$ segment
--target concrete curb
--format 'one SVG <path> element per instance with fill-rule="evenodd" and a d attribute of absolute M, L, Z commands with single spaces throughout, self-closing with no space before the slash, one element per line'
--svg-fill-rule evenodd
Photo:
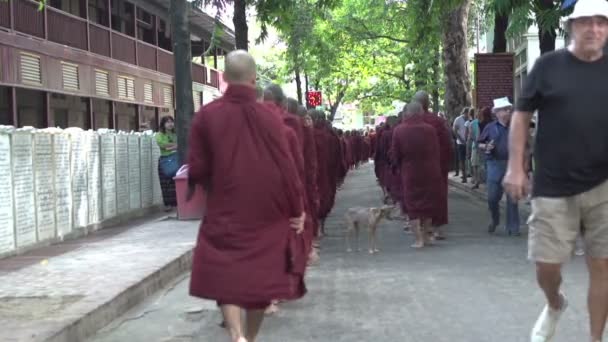
<path fill-rule="evenodd" d="M 472 189 L 472 188 L 458 181 L 452 179 L 448 179 L 448 185 L 452 187 L 467 193 L 486 203 L 487 201 L 487 194 L 479 190 Z M 531 214 L 531 209 L 528 205 L 523 205 L 520 202 L 519 208 L 520 212 L 527 216 Z M 504 198 L 499 203 L 501 210 L 506 210 L 506 202 Z"/>
<path fill-rule="evenodd" d="M 149 275 L 147 277 L 118 293 L 110 300 L 69 323 L 51 336 L 45 337 L 41 340 L 48 342 L 78 342 L 83 341 L 92 336 L 98 331 L 112 322 L 115 318 L 120 316 L 136 305 L 140 303 L 152 294 L 167 286 L 176 278 L 191 268 L 193 250 L 190 250 Z"/>

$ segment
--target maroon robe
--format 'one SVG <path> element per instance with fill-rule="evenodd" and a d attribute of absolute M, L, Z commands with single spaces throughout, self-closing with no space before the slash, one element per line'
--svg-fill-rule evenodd
<path fill-rule="evenodd" d="M 294 299 L 302 297 L 306 291 L 303 281 L 303 275 L 295 270 L 295 266 L 303 256 L 292 249 L 292 237 L 295 232 L 290 226 L 290 218 L 300 216 L 304 210 L 304 200 L 303 189 L 290 148 L 287 130 L 280 118 L 269 107 L 256 102 L 256 91 L 252 87 L 231 85 L 221 98 L 201 108 L 193 120 L 189 140 L 189 182 L 202 185 L 207 195 L 206 215 L 201 225 L 193 257 L 190 294 L 197 297 L 216 300 L 220 303 L 240 305 L 247 308 L 248 303 L 268 303 L 275 298 Z"/>
<path fill-rule="evenodd" d="M 322 122 L 316 122 L 314 128 L 314 133 L 315 145 L 317 153 L 317 163 L 318 167 L 317 172 L 317 180 L 319 192 L 319 209 L 317 213 L 317 219 L 324 220 L 330 212 L 328 211 L 331 188 L 331 184 L 330 175 L 327 171 L 327 166 L 331 157 L 329 150 L 329 135 Z"/>
<path fill-rule="evenodd" d="M 307 220 L 310 219 L 310 223 L 312 227 L 311 237 L 314 238 L 318 236 L 319 226 L 317 218 L 317 214 L 319 209 L 319 191 L 317 181 L 318 162 L 316 146 L 315 145 L 314 128 L 303 126 L 303 132 L 304 142 L 303 146 L 304 150 L 305 182 L 306 194 L 309 208 L 311 213 Z"/>
<path fill-rule="evenodd" d="M 381 141 L 381 147 L 382 161 L 380 173 L 381 175 L 381 184 L 386 190 L 390 185 L 390 172 L 391 168 L 390 164 L 389 151 L 391 147 L 392 135 L 393 129 L 389 126 L 382 132 Z"/>
<path fill-rule="evenodd" d="M 433 218 L 433 225 L 438 227 L 448 224 L 448 174 L 452 163 L 452 159 L 454 155 L 452 141 L 452 134 L 445 121 L 435 113 L 428 112 L 423 115 L 424 122 L 434 127 L 438 139 L 440 160 L 442 179 L 442 186 L 439 192 L 439 196 L 436 215 Z"/>
<path fill-rule="evenodd" d="M 424 122 L 422 115 L 407 118 L 395 128 L 392 141 L 392 154 L 395 161 L 400 165 L 403 182 L 403 204 L 410 219 L 432 219 L 437 212 L 438 193 L 442 184 L 439 150 L 439 144 L 435 130 L 432 126 Z"/>

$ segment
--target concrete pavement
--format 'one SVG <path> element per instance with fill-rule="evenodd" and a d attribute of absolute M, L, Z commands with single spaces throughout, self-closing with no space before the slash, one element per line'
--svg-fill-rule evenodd
<path fill-rule="evenodd" d="M 508 237 L 501 232 L 491 236 L 486 233 L 488 218 L 485 203 L 471 194 L 455 189 L 450 192 L 450 225 L 445 229 L 449 239 L 425 250 L 414 250 L 409 247 L 414 237 L 403 232 L 399 221 L 382 222 L 379 235 L 381 253 L 373 256 L 363 253 L 345 253 L 342 217 L 348 207 L 359 205 L 368 206 L 379 205 L 381 196 L 374 180 L 372 165 L 366 165 L 350 174 L 336 201 L 336 206 L 327 223 L 328 236 L 323 240 L 321 265 L 310 270 L 307 281 L 310 292 L 302 301 L 284 304 L 280 313 L 267 319 L 258 342 L 356 342 L 379 341 L 424 342 L 524 342 L 544 303 L 542 296 L 535 283 L 532 265 L 526 259 L 526 237 Z M 115 321 L 90 340 L 96 342 L 143 341 L 185 341 L 218 342 L 228 341 L 217 324 L 222 320 L 214 303 L 191 298 L 187 295 L 188 274 L 179 279 Z M 583 259 L 578 257 L 566 267 L 564 289 L 570 300 L 570 306 L 564 315 L 555 342 L 583 341 L 587 339 L 587 317 L 585 299 L 587 280 Z"/>

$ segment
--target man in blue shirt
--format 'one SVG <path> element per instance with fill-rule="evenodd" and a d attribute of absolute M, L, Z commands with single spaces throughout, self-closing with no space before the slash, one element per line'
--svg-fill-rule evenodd
<path fill-rule="evenodd" d="M 485 151 L 486 155 L 488 205 L 492 220 L 488 228 L 488 233 L 494 233 L 500 221 L 500 210 L 499 203 L 503 196 L 504 192 L 502 182 L 506 172 L 508 163 L 508 146 L 509 126 L 512 110 L 512 105 L 506 97 L 494 100 L 493 112 L 496 114 L 497 120 L 487 125 L 479 137 L 478 140 L 480 150 Z M 506 229 L 509 235 L 520 236 L 520 221 L 517 203 L 507 196 L 507 208 Z"/>

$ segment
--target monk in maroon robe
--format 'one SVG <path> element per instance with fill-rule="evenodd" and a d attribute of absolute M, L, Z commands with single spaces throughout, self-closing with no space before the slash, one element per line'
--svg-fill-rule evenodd
<path fill-rule="evenodd" d="M 439 240 L 446 239 L 441 231 L 441 227 L 448 224 L 448 176 L 454 154 L 452 140 L 452 134 L 444 119 L 440 117 L 436 114 L 429 111 L 430 101 L 428 93 L 419 90 L 414 97 L 414 101 L 420 103 L 425 113 L 423 117 L 425 122 L 434 128 L 438 139 L 441 170 L 442 176 L 437 208 L 437 212 L 434 216 L 432 221 L 434 237 Z"/>
<path fill-rule="evenodd" d="M 385 195 L 385 201 L 387 204 L 390 198 L 390 187 L 393 182 L 391 161 L 389 152 L 391 148 L 392 139 L 394 122 L 392 124 L 389 119 L 387 122 L 380 138 L 381 160 L 383 161 L 381 171 L 380 169 L 381 179 L 381 185 L 383 188 Z"/>
<path fill-rule="evenodd" d="M 196 297 L 217 300 L 233 342 L 255 341 L 264 316 L 264 310 L 274 298 L 299 299 L 306 293 L 302 275 L 295 267 L 303 257 L 291 243 L 294 235 L 303 233 L 305 220 L 303 188 L 289 146 L 286 127 L 278 116 L 268 107 L 256 101 L 256 65 L 253 57 L 243 50 L 230 52 L 226 59 L 224 76 L 229 85 L 223 97 L 201 108 L 193 120 L 189 140 L 189 183 L 202 186 L 207 196 L 206 214 L 201 226 L 193 257 L 190 294 Z M 241 309 L 247 310 L 247 328 L 242 328 Z"/>
<path fill-rule="evenodd" d="M 421 105 L 415 101 L 406 106 L 403 122 L 395 128 L 392 141 L 392 154 L 396 163 L 400 165 L 404 193 L 402 198 L 410 220 L 410 226 L 416 237 L 416 242 L 412 247 L 419 248 L 423 247 L 429 242 L 427 230 L 431 229 L 432 218 L 436 215 L 439 189 L 442 185 L 441 180 L 441 172 L 439 152 L 439 144 L 435 130 L 431 125 L 425 123 L 423 116 L 424 112 Z"/>

